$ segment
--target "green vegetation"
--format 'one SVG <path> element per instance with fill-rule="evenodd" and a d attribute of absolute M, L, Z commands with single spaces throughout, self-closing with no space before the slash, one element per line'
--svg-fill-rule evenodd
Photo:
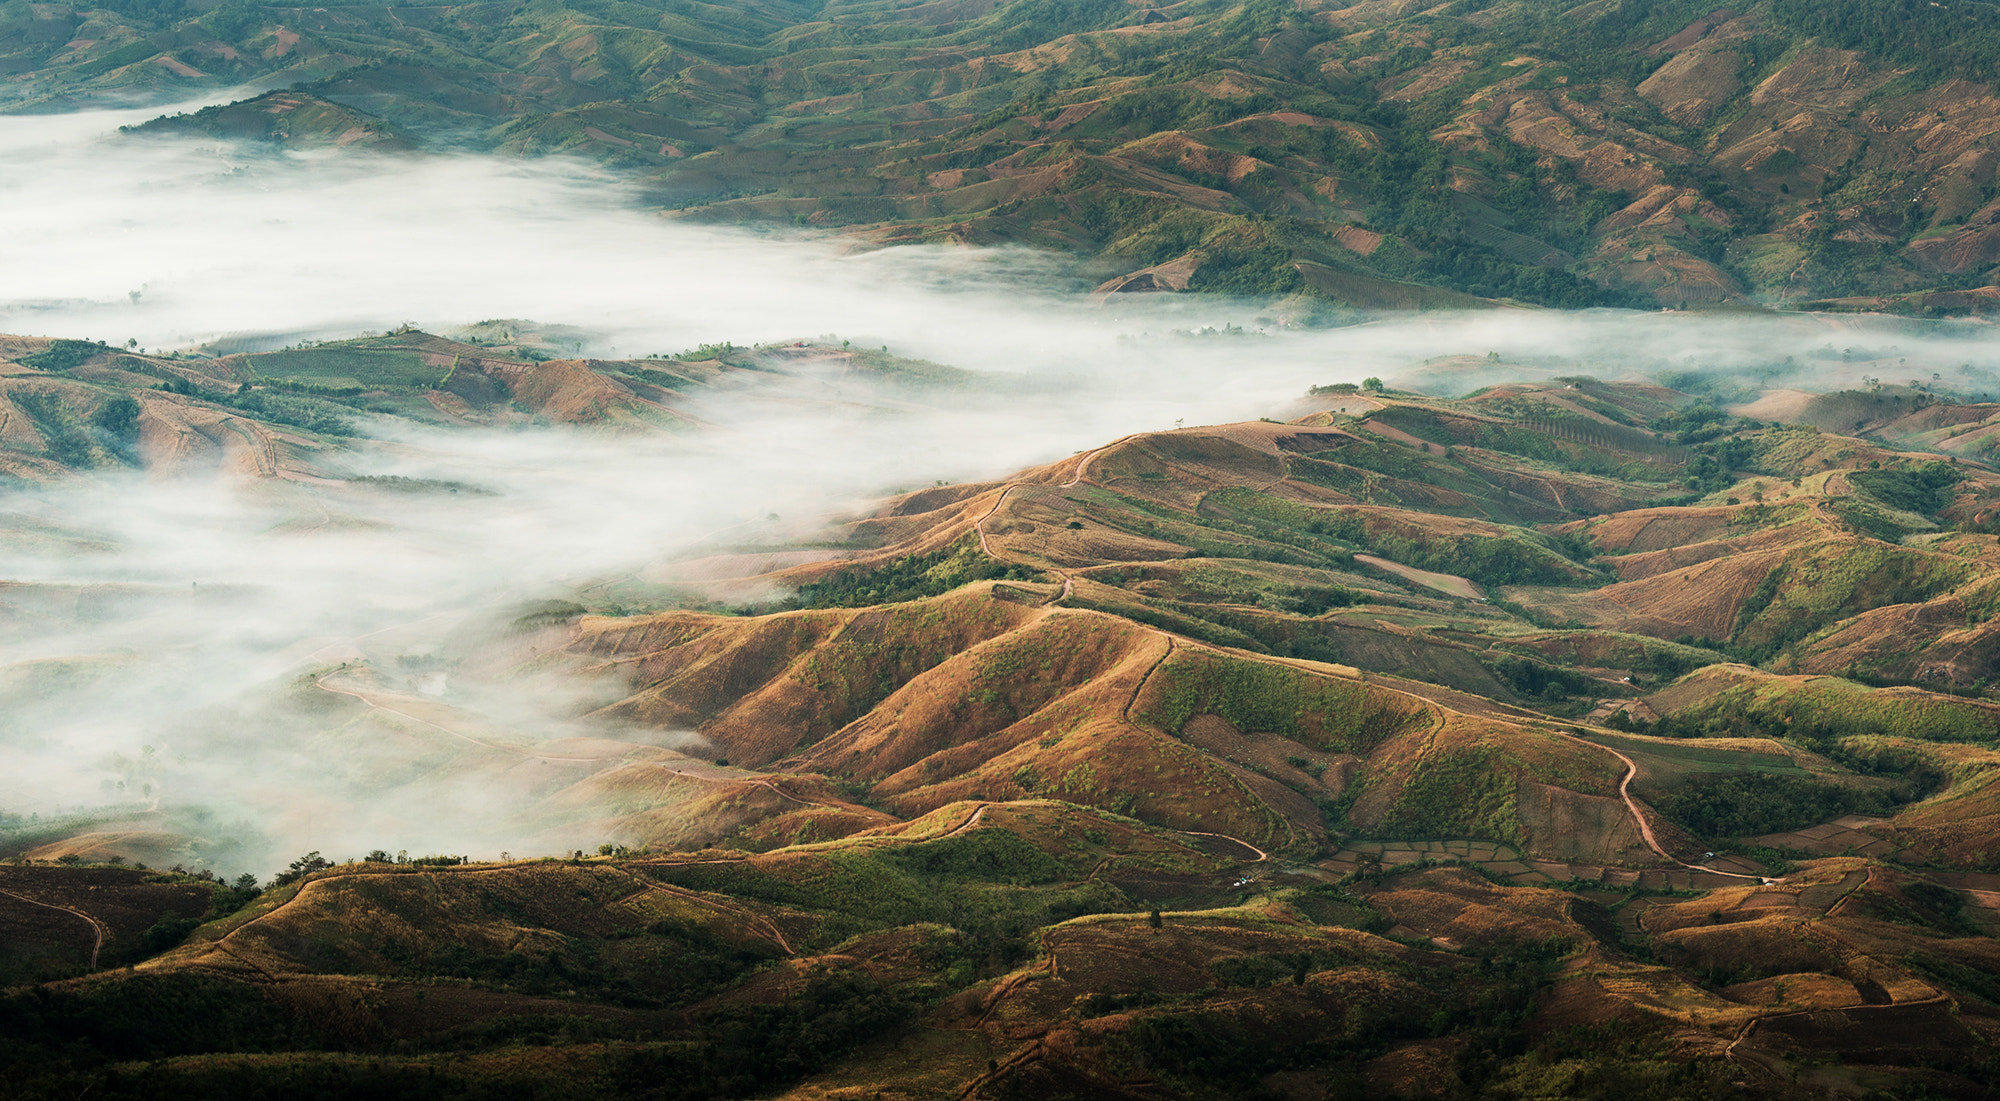
<path fill-rule="evenodd" d="M 1359 1074 L 1360 1062 L 1394 1042 L 1452 1032 L 1477 1036 L 1505 1029 L 1515 1015 L 1523 1013 L 1548 982 L 1568 946 L 1557 942 L 1496 944 L 1478 952 L 1478 965 L 1451 978 L 1476 983 L 1479 992 L 1475 1000 L 1453 1003 L 1413 995 L 1440 977 L 1417 968 L 1387 968 L 1394 979 L 1366 991 L 1368 1011 L 1344 1013 L 1337 1021 L 1315 1021 L 1293 1003 L 1255 1021 L 1204 1006 L 1174 1007 L 1139 1017 L 1128 1030 L 1114 1034 L 1111 1056 L 1116 1065 L 1140 1067 L 1183 1093 L 1195 1096 L 1255 1096 L 1260 1079 L 1291 1068 L 1332 1067 L 1330 1097 L 1366 1097 L 1372 1089 Z M 1240 957 L 1219 968 L 1218 980 L 1243 986 L 1307 986 L 1313 976 L 1351 962 L 1319 952 Z M 1519 1061 L 1532 1066 L 1541 1060 L 1531 1055 Z"/>
<path fill-rule="evenodd" d="M 891 354 L 884 350 L 860 349 L 848 353 L 848 370 L 874 377 L 888 384 L 916 389 L 947 389 L 967 387 L 980 382 L 984 377 L 976 373 L 929 361 L 905 358 Z"/>
<path fill-rule="evenodd" d="M 1596 694 L 1605 688 L 1594 678 L 1576 671 L 1520 658 L 1501 656 L 1487 662 L 1497 677 L 1518 695 L 1526 699 L 1559 702 L 1576 695 Z"/>
<path fill-rule="evenodd" d="M 325 403 L 302 397 L 283 396 L 264 389 L 254 389 L 217 399 L 220 403 L 260 420 L 301 428 L 324 435 L 340 437 L 357 435 L 357 430 L 352 423 Z"/>
<path fill-rule="evenodd" d="M 270 388 L 252 388 L 245 384 L 231 391 L 208 390 L 177 376 L 157 385 L 158 390 L 192 397 L 244 413 L 257 420 L 300 428 L 330 436 L 345 437 L 357 434 L 355 427 L 345 417 L 341 407 L 321 398 L 277 393 Z"/>
<path fill-rule="evenodd" d="M 1500 751 L 1484 748 L 1437 759 L 1426 759 L 1406 781 L 1376 831 L 1387 836 L 1421 838 L 1480 837 L 1518 844 L 1521 834 L 1516 795 L 1517 782 L 1512 770 L 1496 767 Z"/>
<path fill-rule="evenodd" d="M 56 339 L 44 351 L 20 358 L 19 362 L 26 366 L 45 371 L 63 371 L 83 364 L 91 359 L 109 352 L 109 347 L 99 342 L 64 339 Z"/>
<path fill-rule="evenodd" d="M 327 345 L 304 350 L 257 354 L 248 358 L 251 368 L 261 378 L 374 388 L 432 389 L 448 374 L 448 369 L 429 366 L 417 353 L 405 350 Z"/>
<path fill-rule="evenodd" d="M 1000 562 L 983 554 L 975 534 L 939 551 L 901 558 L 876 569 L 838 571 L 802 585 L 786 606 L 797 608 L 855 607 L 909 601 L 942 594 L 967 583 L 984 580 L 1035 580 L 1041 572 L 1029 566 Z"/>
<path fill-rule="evenodd" d="M 479 944 L 457 943 L 419 954 L 388 944 L 385 954 L 400 958 L 395 973 L 406 977 L 464 979 L 489 988 L 540 996 L 572 990 L 609 1003 L 639 1008 L 679 1004 L 733 985 L 771 957 L 770 949 L 726 939 L 704 924 L 657 920 L 640 928 L 615 931 L 608 945 L 580 936 L 565 937 L 559 947 L 539 952 L 506 951 Z"/>
<path fill-rule="evenodd" d="M 918 877 L 1023 885 L 1051 882 L 1063 871 L 1057 861 L 1015 833 L 1006 830 L 988 829 L 889 850 L 882 859 Z"/>
<path fill-rule="evenodd" d="M 1373 413 L 1370 417 L 1434 444 L 1482 448 L 1550 464 L 1562 470 L 1644 483 L 1662 483 L 1684 476 L 1679 468 L 1691 460 L 1689 450 L 1628 426 L 1555 412 L 1541 402 L 1522 402 L 1515 406 L 1500 405 L 1496 409 L 1517 415 L 1516 423 L 1441 414 L 1434 410 L 1404 405 L 1391 406 Z"/>
<path fill-rule="evenodd" d="M 1914 68 L 1935 80 L 1959 78 L 1990 82 L 2000 78 L 2000 12 L 1983 3 L 1945 5 L 1916 0 L 1772 0 L 1772 10 L 1779 19 L 1802 34 L 1820 36 L 1844 49 L 1856 49 Z"/>
<path fill-rule="evenodd" d="M 129 395 L 119 394 L 103 404 L 91 416 L 90 424 L 104 433 L 108 439 L 123 447 L 128 447 L 138 436 L 138 418 L 142 412 L 138 402 Z"/>
<path fill-rule="evenodd" d="M 813 977 L 779 1005 L 748 1004 L 707 1011 L 696 1017 L 697 1041 L 621 1053 L 609 1069 L 610 1086 L 620 1095 L 670 1096 L 697 1099 L 740 1097 L 763 1092 L 815 1072 L 859 1044 L 903 1023 L 918 1009 L 912 997 L 866 974 L 849 973 Z"/>
<path fill-rule="evenodd" d="M 1833 749 L 1843 738 L 1877 734 L 1936 742 L 1986 744 L 2000 743 L 2000 708 L 1944 695 L 1886 692 L 1841 678 L 1816 677 L 1800 682 L 1779 679 L 1729 688 L 1693 705 L 1676 710 L 1648 728 L 1648 732 L 1668 737 L 1779 737 L 1791 739 L 1823 752 Z"/>
<path fill-rule="evenodd" d="M 925 923 L 947 924 L 967 937 L 958 952 L 989 973 L 1013 965 L 1028 954 L 1030 933 L 1041 925 L 1085 914 L 1131 911 L 1133 904 L 1112 886 L 1101 883 L 1050 884 L 1058 873 L 1047 856 L 1038 858 L 1016 843 L 977 838 L 982 829 L 971 836 L 922 843 L 915 854 L 848 849 L 802 857 L 780 874 L 742 864 L 696 863 L 661 870 L 661 879 L 680 885 L 808 911 L 820 916 L 812 940 L 827 948 L 848 937 L 882 929 Z"/>
<path fill-rule="evenodd" d="M 95 465 L 92 444 L 75 414 L 53 392 L 19 392 L 10 396 L 15 407 L 26 413 L 42 436 L 49 457 L 66 465 L 88 468 Z"/>
<path fill-rule="evenodd" d="M 278 873 L 273 879 L 270 885 L 274 888 L 286 886 L 300 881 L 315 873 L 330 869 L 335 865 L 315 850 L 291 862 L 285 871 Z"/>
<path fill-rule="evenodd" d="M 8 1038 L 0 1054 L 18 1096 L 49 1096 L 94 1080 L 114 1097 L 145 1097 L 174 1079 L 173 1093 L 187 1086 L 189 1070 L 204 1096 L 251 1096 L 276 1087 L 305 1088 L 314 1096 L 351 1095 L 358 1085 L 372 1096 L 415 1098 L 433 1096 L 442 1083 L 459 1092 L 469 1083 L 419 1062 L 382 1065 L 381 1055 L 355 1069 L 335 1060 L 189 1067 L 171 1078 L 149 1068 L 109 1069 L 113 1060 L 151 1060 L 209 1052 L 344 1051 L 354 1046 L 335 1020 L 314 1021 L 252 985 L 182 973 L 93 983 L 50 999 L 16 994 L 0 1002 L 0 1028 Z M 688 1040 L 620 1047 L 580 1084 L 590 1097 L 659 1096 L 663 1088 L 678 1098 L 744 1097 L 814 1072 L 861 1041 L 900 1025 L 916 1007 L 910 995 L 862 974 L 817 975 L 783 1003 L 709 1009 L 695 1018 Z M 431 1042 L 440 1051 L 531 1043 L 537 1034 L 574 1041 L 601 1040 L 606 1030 L 586 1017 L 498 1019 L 444 1033 Z"/>
<path fill-rule="evenodd" d="M 1450 534 L 1413 523 L 1392 514 L 1306 506 L 1237 486 L 1209 493 L 1202 508 L 1215 510 L 1219 516 L 1243 516 L 1249 529 L 1271 538 L 1287 534 L 1328 560 L 1348 556 L 1350 547 L 1365 550 L 1404 565 L 1434 572 L 1464 576 L 1486 585 L 1527 584 L 1572 584 L 1587 576 L 1587 571 L 1548 546 L 1545 537 L 1519 528 L 1502 535 Z M 1313 480 L 1310 469 L 1298 472 L 1306 482 Z M 1284 556 L 1264 556 L 1268 560 L 1285 560 Z"/>
<path fill-rule="evenodd" d="M 1895 807 L 1888 793 L 1877 788 L 1860 788 L 1810 777 L 1758 772 L 1690 775 L 1672 791 L 1650 798 L 1654 808 L 1708 841 L 1802 829 L 1847 814 L 1888 815 Z"/>
<path fill-rule="evenodd" d="M 147 928 L 141 935 L 135 953 L 117 953 L 133 959 L 157 955 L 183 943 L 194 930 L 205 924 L 226 918 L 244 909 L 259 898 L 263 892 L 256 884 L 254 875 L 246 874 L 234 886 L 215 880 L 206 871 L 196 874 L 175 874 L 149 877 L 148 883 L 184 883 L 205 885 L 212 892 L 206 911 L 188 914 L 169 914 Z"/>
<path fill-rule="evenodd" d="M 1256 661 L 1223 656 L 1181 657 L 1176 655 L 1155 672 L 1156 686 L 1148 692 L 1143 718 L 1176 733 L 1198 714 L 1216 714 L 1244 731 L 1277 733 L 1331 751 L 1365 754 L 1413 720 L 1414 715 L 1359 682 L 1332 678 Z"/>
<path fill-rule="evenodd" d="M 1893 507 L 1933 518 L 1949 504 L 1953 496 L 1952 489 L 1965 480 L 1965 474 L 1954 466 L 1941 462 L 1932 461 L 1905 469 L 1857 471 L 1848 476 L 1854 483 Z"/>
<path fill-rule="evenodd" d="M 1578 567 L 1541 543 L 1538 537 L 1523 532 L 1516 536 L 1463 535 L 1455 537 L 1402 525 L 1386 518 L 1354 513 L 1334 512 L 1316 523 L 1322 533 L 1356 544 L 1397 563 L 1432 572 L 1455 574 L 1489 586 L 1532 584 L 1560 585 L 1578 582 L 1583 574 Z"/>
<path fill-rule="evenodd" d="M 14 406 L 26 414 L 44 439 L 47 457 L 66 466 L 84 469 L 134 462 L 131 446 L 136 437 L 137 402 L 122 394 L 103 404 L 86 419 L 66 401 L 63 394 L 49 390 L 21 391 L 9 395 Z"/>
<path fill-rule="evenodd" d="M 43 1075 L 66 1067 L 78 1054 L 60 1054 L 66 1046 L 98 1060 L 165 1057 L 201 1051 L 270 1051 L 292 1046 L 317 1046 L 330 1038 L 302 1028 L 299 1019 L 275 1009 L 256 987 L 190 973 L 162 975 L 141 974 L 116 981 L 87 983 L 52 999 L 22 992 L 0 999 L 0 1034 L 9 1038 L 0 1056 L 16 1074 L 30 1066 L 29 1055 L 39 1055 L 51 1061 L 29 1074 Z"/>
<path fill-rule="evenodd" d="M 1741 656 L 1754 663 L 1764 662 L 1828 625 L 1874 607 L 1922 602 L 1965 583 L 1974 575 L 1973 567 L 1962 561 L 1881 544 L 1845 545 L 1823 545 L 1788 558 L 1783 567 L 1765 578 L 1740 609 L 1732 640 Z"/>

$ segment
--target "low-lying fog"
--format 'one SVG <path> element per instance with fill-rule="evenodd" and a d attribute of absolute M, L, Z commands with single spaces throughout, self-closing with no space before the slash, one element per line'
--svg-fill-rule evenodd
<path fill-rule="evenodd" d="M 694 226 L 636 208 L 633 190 L 587 165 L 462 157 L 294 155 L 203 140 L 119 135 L 152 111 L 0 118 L 0 332 L 99 339 L 164 351 L 208 344 L 264 348 L 412 323 L 435 333 L 494 317 L 573 326 L 590 356 L 635 356 L 709 343 L 831 338 L 1021 379 L 992 391 L 880 394 L 861 383 L 783 381 L 701 399 L 697 433 L 618 436 L 558 429 L 441 431 L 388 420 L 365 423 L 349 471 L 458 482 L 485 492 L 409 494 L 288 482 L 93 476 L 60 486 L 0 490 L 0 799 L 0 813 L 44 817 L 118 804 L 143 828 L 146 808 L 212 808 L 191 859 L 266 873 L 308 847 L 347 857 L 374 847 L 496 855 L 550 842 L 546 822 L 526 822 L 489 774 L 401 742 L 375 756 L 377 730 L 336 709 L 314 721 L 312 676 L 363 658 L 407 688 L 465 708 L 520 745 L 573 734 L 583 699 L 462 689 L 437 667 L 455 629 L 537 599 L 566 599 L 703 548 L 809 541 L 826 520 L 894 489 L 1002 475 L 1140 430 L 1300 414 L 1307 386 L 1372 377 L 1455 394 L 1497 378 L 1584 372 L 1611 379 L 1694 369 L 1753 386 L 1829 387 L 1868 374 L 1987 390 L 1999 358 L 1982 324 L 1506 311 L 1303 328 L 1284 304 L 1141 296 L 1095 301 L 1064 262 L 1022 250 L 856 249 L 847 237 Z M 596 733 L 680 745 L 675 732 L 592 730 Z"/>

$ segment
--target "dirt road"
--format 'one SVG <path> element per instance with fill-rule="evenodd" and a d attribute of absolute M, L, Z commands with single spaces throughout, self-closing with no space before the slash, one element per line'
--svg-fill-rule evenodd
<path fill-rule="evenodd" d="M 981 551 L 991 558 L 1000 559 L 990 546 L 984 524 L 1000 510 L 1012 490 L 1043 483 L 1016 483 L 1005 485 L 992 507 L 974 523 L 979 538 Z M 1084 453 L 1070 479 L 1053 487 L 1059 489 L 1073 488 L 1082 483 L 1091 461 L 1100 454 L 1133 438 L 1138 434 L 1130 434 Z M 1061 591 L 1045 603 L 1053 603 L 1069 597 L 1073 589 L 1073 577 L 1066 572 L 1050 569 L 1063 579 Z"/>
<path fill-rule="evenodd" d="M 95 935 L 95 941 L 91 950 L 90 967 L 93 971 L 97 969 L 101 950 L 108 934 L 108 929 L 102 922 L 86 913 L 67 906 L 46 902 L 12 891 L 0 889 L 0 893 L 29 904 L 68 913 L 88 923 L 92 928 Z"/>
<path fill-rule="evenodd" d="M 1629 789 L 1638 771 L 1636 763 L 1630 757 L 1615 749 L 1559 730 L 1554 730 L 1562 737 L 1609 753 L 1625 764 L 1626 770 L 1619 787 L 1619 795 L 1636 822 L 1647 845 L 1661 857 L 1676 865 L 1710 874 L 1754 880 L 1767 883 L 1779 882 L 1763 876 L 1725 871 L 1682 861 L 1666 850 L 1658 841 L 1649 823 Z"/>
<path fill-rule="evenodd" d="M 1228 835 L 1195 831 L 1179 831 L 1190 836 L 1219 838 L 1242 846 L 1257 855 L 1253 863 L 1267 862 L 1270 858 L 1268 853 L 1244 840 Z"/>
<path fill-rule="evenodd" d="M 1663 859 L 1683 867 L 1716 875 L 1770 882 L 1766 877 L 1720 870 L 1684 862 L 1675 857 L 1660 844 L 1649 822 L 1629 789 L 1638 772 L 1636 761 L 1613 748 L 1557 730 L 1558 735 L 1617 757 L 1627 768 L 1619 786 L 1619 793 L 1648 847 Z M 991 548 L 984 524 L 1002 508 L 1010 492 L 1032 483 L 1011 483 L 1004 487 L 991 508 L 974 523 L 979 535 L 981 550 L 990 557 L 1000 558 Z M 1055 488 L 1068 489 L 1080 484 L 1086 476 L 1089 464 L 1097 455 L 1133 437 L 1127 436 L 1084 454 L 1071 478 Z M 1173 653 L 1176 640 L 1174 636 L 1155 629 L 1167 642 L 1167 649 L 1142 679 L 1120 715 L 1129 721 L 1130 711 L 1145 683 L 1156 669 Z M 1072 592 L 1073 578 L 1063 571 L 1052 571 L 1063 578 L 1062 590 L 1050 602 L 1067 598 Z M 1264 851 L 1237 838 L 1226 838 L 1258 854 L 1259 863 L 1269 858 Z M 1436 587 L 1443 587 L 1430 579 L 1445 580 L 1448 575 L 1428 575 L 1422 578 L 1411 578 Z M 1383 561 L 1382 566 L 1404 573 L 1408 568 Z M 1476 590 L 1456 594 L 1476 599 L 1484 599 Z M 1449 578 L 1464 585 L 1471 590 L 1470 584 L 1459 578 Z M 1435 699 L 1431 699 L 1433 705 L 1445 706 Z M 969 820 L 960 830 L 972 825 Z"/>

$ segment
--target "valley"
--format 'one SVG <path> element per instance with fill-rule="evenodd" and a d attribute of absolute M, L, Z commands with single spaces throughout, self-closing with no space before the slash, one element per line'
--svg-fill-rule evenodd
<path fill-rule="evenodd" d="M 310 852 L 270 884 L 216 879 L 194 860 L 238 859 L 179 796 L 6 825 L 6 967 L 42 993 L 8 995 L 12 1065 L 34 1091 L 92 1082 L 109 1096 L 344 1086 L 397 1095 L 562 1088 L 569 1096 L 1546 1095 L 1547 1089 L 1782 1096 L 1900 1089 L 1979 1097 L 1995 1030 L 2000 703 L 1989 697 L 1999 484 L 1982 441 L 2000 407 L 1926 388 L 1877 387 L 1865 362 L 1824 393 L 1733 395 L 1554 372 L 1448 397 L 1383 384 L 1316 386 L 1284 418 L 1133 433 L 997 480 L 907 490 L 794 537 L 694 541 L 671 559 L 572 579 L 567 598 L 411 614 L 362 636 L 300 648 L 263 698 L 261 725 L 313 750 L 316 806 L 436 803 L 525 854 Z M 557 432 L 636 439 L 716 433 L 699 397 L 830 368 L 907 402 L 952 401 L 1018 384 L 890 356 L 800 343 L 632 361 L 560 360 L 527 346 L 406 332 L 276 354 L 148 357 L 88 344 L 13 339 L 4 376 L 9 470 L 53 485 L 128 474 L 296 487 L 299 538 L 338 538 L 356 501 L 413 499 L 481 509 L 521 491 L 496 481 L 341 475 L 396 416 L 456 433 Z M 15 635 L 96 614 L 85 593 L 17 584 L 4 597 Z M 15 707 L 48 698 L 48 658 L 6 667 Z M 206 1006 L 199 1028 L 150 1023 L 159 1004 Z M 144 773 L 165 792 L 196 790 L 185 765 Z"/>
<path fill-rule="evenodd" d="M 0 434 L 0 1100 L 313 1097 L 885 1101 L 1992 1099 L 2000 1079 L 2000 389 L 2000 6 L 1981 0 L 1591 0 L 533 0 L 280 6 L 253 0 L 0 0 Z"/>

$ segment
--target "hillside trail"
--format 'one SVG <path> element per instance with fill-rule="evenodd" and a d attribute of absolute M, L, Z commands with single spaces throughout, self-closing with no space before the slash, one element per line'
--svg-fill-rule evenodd
<path fill-rule="evenodd" d="M 82 911 L 63 905 L 41 901 L 10 890 L 0 889 L 0 893 L 35 906 L 61 911 L 75 916 L 85 921 L 92 927 L 95 937 L 90 958 L 90 967 L 94 972 L 97 968 L 102 947 L 107 938 L 108 928 L 96 918 Z"/>
<path fill-rule="evenodd" d="M 1129 723 L 1132 708 L 1152 676 L 1174 652 L 1178 639 L 1172 634 L 1147 627 L 1162 638 L 1166 645 L 1160 656 L 1139 680 L 1121 710 L 1120 719 Z M 982 552 L 995 560 L 1006 561 L 993 551 L 984 527 L 985 523 L 999 511 L 1012 491 L 1035 483 L 1015 483 L 1005 485 L 991 508 L 975 522 Z M 1068 481 L 1055 485 L 1056 489 L 1069 489 L 1083 483 L 1091 462 L 1099 455 L 1142 434 L 1133 433 L 1084 453 Z M 1194 836 L 1217 837 L 1240 845 L 1257 855 L 1253 863 L 1269 860 L 1268 853 L 1244 840 L 1226 835 L 1179 831 Z M 1045 606 L 1068 598 L 1073 590 L 1074 576 L 1066 571 L 1050 569 L 1064 580 L 1061 590 L 1044 602 Z M 984 805 L 968 821 L 945 836 L 953 836 L 970 827 L 984 812 Z"/>
<path fill-rule="evenodd" d="M 644 895 L 657 892 L 684 899 L 702 906 L 711 907 L 737 916 L 777 944 L 788 957 L 798 954 L 775 923 L 749 909 L 721 901 L 715 897 L 670 884 L 653 883 L 618 901 L 626 902 Z"/>
<path fill-rule="evenodd" d="M 918 844 L 955 837 L 973 828 L 982 820 L 987 809 L 997 804 L 987 801 L 978 803 L 966 820 L 946 832 L 930 837 L 913 839 L 901 836 L 866 838 L 861 839 L 890 843 Z M 659 867 L 679 867 L 715 864 L 733 864 L 749 862 L 755 856 L 743 856 L 709 860 L 664 861 L 648 860 L 643 862 L 646 866 Z M 823 806 L 828 804 L 810 804 Z"/>
<path fill-rule="evenodd" d="M 1626 767 L 1619 788 L 1619 795 L 1638 827 L 1647 846 L 1664 859 L 1678 866 L 1711 874 L 1767 882 L 1779 882 L 1762 876 L 1725 871 L 1680 861 L 1660 844 L 1648 820 L 1629 790 L 1638 773 L 1636 761 L 1616 749 L 1551 727 L 1550 732 L 1574 742 L 1612 755 Z M 1500 705 L 1454 690 L 1414 684 L 1395 677 L 1396 683 L 1390 687 L 1415 695 L 1444 710 L 1470 717 L 1509 722 L 1536 721 L 1544 716 Z M 1363 677 L 1372 682 L 1379 682 L 1377 678 Z"/>
<path fill-rule="evenodd" d="M 989 557 L 1001 561 L 1006 561 L 993 550 L 984 526 L 1001 508 L 1012 491 L 1032 485 L 1046 485 L 1042 483 L 1011 482 L 1005 485 L 989 510 L 976 521 L 974 526 L 979 538 L 981 551 Z M 1056 485 L 1055 489 L 1071 489 L 1082 483 L 1090 464 L 1098 455 L 1134 438 L 1142 433 L 1133 433 L 1091 450 L 1084 452 L 1070 480 Z M 1050 604 L 1070 597 L 1073 587 L 1073 578 L 1068 572 L 1051 569 L 1064 580 L 1061 591 L 1043 603 Z"/>
<path fill-rule="evenodd" d="M 836 805 L 823 802 L 801 798 L 785 790 L 767 778 L 747 776 L 716 776 L 680 768 L 662 766 L 664 770 L 676 776 L 695 781 L 721 785 L 738 785 L 763 787 L 784 800 L 807 807 L 830 807 Z"/>
<path fill-rule="evenodd" d="M 1672 855 L 1658 841 L 1649 822 L 1628 789 L 1639 771 L 1634 759 L 1615 749 L 1557 729 L 1553 732 L 1569 740 L 1607 752 L 1625 764 L 1626 770 L 1619 787 L 1619 795 L 1636 822 L 1647 845 L 1665 860 L 1685 868 L 1710 874 L 1752 880 L 1768 885 L 1782 880 L 1753 874 L 1730 872 L 1685 862 Z"/>
<path fill-rule="evenodd" d="M 1667 850 L 1659 841 L 1650 823 L 1629 790 L 1638 773 L 1638 766 L 1630 757 L 1608 746 L 1557 730 L 1560 736 L 1612 755 L 1626 766 L 1619 788 L 1619 795 L 1649 848 L 1664 860 L 1681 867 L 1710 874 L 1769 883 L 1780 882 L 1765 876 L 1719 870 L 1682 861 Z M 1016 482 L 1005 486 L 991 508 L 975 522 L 982 552 L 997 560 L 1006 560 L 992 550 L 984 525 L 1003 506 L 1009 493 L 1030 484 Z M 1156 628 L 1148 628 L 1166 640 L 1168 649 L 1140 681 L 1121 713 L 1121 718 L 1129 722 L 1130 712 L 1146 682 L 1174 650 L 1178 638 Z M 1497 707 L 1465 707 L 1461 700 L 1454 698 L 1448 703 L 1429 693 L 1418 693 L 1432 704 L 1447 710 L 1479 717 L 1496 718 Z M 1133 438 L 1133 434 L 1085 453 L 1070 479 L 1055 488 L 1068 489 L 1082 483 L 1091 461 L 1099 454 Z M 1063 577 L 1063 589 L 1044 604 L 1051 604 L 1068 597 L 1073 589 L 1073 577 L 1065 571 L 1052 571 Z M 1259 862 L 1269 858 L 1262 850 L 1238 838 L 1226 837 L 1259 854 Z M 1503 716 L 1515 722 L 1530 717 L 1526 712 Z"/>
<path fill-rule="evenodd" d="M 1759 1026 L 1788 1018 L 1815 1017 L 1830 1012 L 1841 1015 L 1851 1021 L 1863 1014 L 1874 1012 L 1898 1013 L 1913 1008 L 1952 1003 L 1952 999 L 1943 992 L 1936 992 L 1932 997 L 1903 1002 L 1854 1005 L 1831 1010 L 1819 1009 L 1798 1010 L 1755 1016 L 1744 1022 L 1735 1037 L 1722 1054 L 1725 1059 L 1779 1074 L 1786 1073 L 1787 1068 L 1782 1055 L 1771 1061 L 1737 1054 L 1737 1048 L 1752 1036 Z"/>
<path fill-rule="evenodd" d="M 1666 861 L 1688 869 L 1716 875 L 1773 883 L 1781 881 L 1753 874 L 1730 872 L 1680 861 L 1660 844 L 1648 820 L 1629 790 L 1638 773 L 1638 766 L 1632 758 L 1613 748 L 1556 728 L 1549 728 L 1549 732 L 1574 742 L 1611 755 L 1623 763 L 1626 769 L 1619 786 L 1619 795 L 1638 827 L 1648 847 Z M 1388 686 L 1423 699 L 1442 710 L 1468 717 L 1519 723 L 1546 720 L 1544 716 L 1494 703 L 1456 690 L 1406 681 L 1402 678 L 1393 678 L 1396 683 Z M 1363 680 L 1382 684 L 1386 678 L 1364 676 Z"/>
<path fill-rule="evenodd" d="M 1267 852 L 1248 842 L 1232 836 L 1223 834 L 1195 831 L 1179 831 L 1190 836 L 1219 838 L 1243 846 L 1256 854 L 1256 859 L 1251 863 L 1260 863 L 1268 861 L 1270 857 Z"/>
<path fill-rule="evenodd" d="M 957 836 L 974 827 L 983 817 L 987 809 L 994 804 L 988 802 L 981 802 L 966 821 L 946 833 L 939 835 L 933 840 L 941 840 Z"/>

